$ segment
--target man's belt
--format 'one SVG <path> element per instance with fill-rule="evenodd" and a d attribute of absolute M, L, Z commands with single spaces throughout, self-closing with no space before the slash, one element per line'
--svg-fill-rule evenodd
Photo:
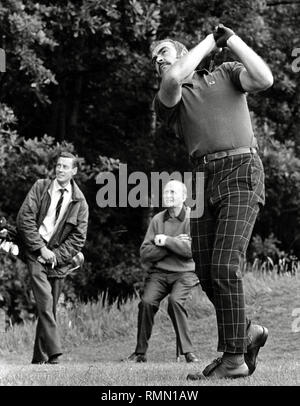
<path fill-rule="evenodd" d="M 217 151 L 219 152 L 203 155 L 201 155 L 200 151 L 195 151 L 192 156 L 192 160 L 195 160 L 199 165 L 199 163 L 203 163 L 205 164 L 211 161 L 212 161 L 235 155 L 246 154 L 248 153 L 255 154 L 257 153 L 257 149 L 253 147 L 240 147 L 240 148 L 229 150 L 221 151 Z"/>

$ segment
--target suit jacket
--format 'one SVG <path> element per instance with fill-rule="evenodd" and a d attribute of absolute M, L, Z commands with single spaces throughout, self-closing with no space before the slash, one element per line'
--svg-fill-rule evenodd
<path fill-rule="evenodd" d="M 71 201 L 66 211 L 55 232 L 46 246 L 55 253 L 58 265 L 59 266 L 70 262 L 71 258 L 79 252 L 85 244 L 88 224 L 88 218 L 89 212 L 88 205 L 84 196 L 74 180 L 71 180 L 72 188 L 72 196 Z M 46 215 L 51 202 L 51 199 L 49 190 L 53 180 L 47 179 L 38 179 L 28 193 L 21 207 L 17 216 L 17 230 L 24 249 L 29 252 L 39 254 L 42 247 L 46 245 L 40 234 L 38 230 Z"/>

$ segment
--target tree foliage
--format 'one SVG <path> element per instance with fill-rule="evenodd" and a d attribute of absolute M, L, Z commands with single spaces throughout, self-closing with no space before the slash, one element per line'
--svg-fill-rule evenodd
<path fill-rule="evenodd" d="M 294 250 L 300 256 L 299 221 L 298 209 L 300 201 L 299 167 L 300 139 L 300 73 L 292 69 L 293 50 L 299 46 L 300 1 L 258 0 L 192 0 L 188 2 L 171 0 L 84 0 L 42 1 L 3 0 L 0 4 L 0 47 L 5 48 L 7 62 L 6 73 L 0 73 L 0 191 L 1 195 L 0 212 L 13 222 L 23 198 L 36 178 L 51 175 L 56 154 L 62 148 L 73 150 L 83 157 L 78 181 L 87 197 L 90 207 L 90 219 L 88 239 L 86 246 L 87 262 L 85 270 L 67 283 L 69 295 L 80 296 L 83 300 L 96 299 L 100 291 L 106 291 L 111 300 L 122 300 L 136 292 L 141 285 L 143 274 L 139 261 L 139 249 L 152 208 L 99 208 L 95 199 L 99 188 L 96 182 L 97 175 L 104 170 L 113 171 L 117 176 L 120 163 L 127 164 L 128 174 L 139 170 L 150 176 L 151 171 L 190 171 L 188 156 L 183 142 L 169 129 L 157 122 L 152 107 L 153 96 L 158 87 L 158 79 L 153 72 L 150 62 L 149 48 L 152 40 L 170 37 L 178 39 L 190 48 L 200 41 L 220 22 L 229 26 L 269 64 L 275 79 L 273 87 L 265 92 L 248 95 L 248 102 L 266 173 L 266 204 L 253 231 L 266 240 L 271 234 L 282 250 Z M 225 49 L 215 60 L 216 64 L 237 58 Z"/>

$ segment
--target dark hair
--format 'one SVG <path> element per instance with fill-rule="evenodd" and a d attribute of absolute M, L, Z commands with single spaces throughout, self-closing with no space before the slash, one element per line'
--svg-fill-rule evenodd
<path fill-rule="evenodd" d="M 187 53 L 188 51 L 188 50 L 184 44 L 180 42 L 169 38 L 166 38 L 161 40 L 155 41 L 151 44 L 150 49 L 151 54 L 157 46 L 164 42 L 169 42 L 173 44 L 176 50 L 177 54 L 177 56 L 181 56 L 183 52 Z"/>
<path fill-rule="evenodd" d="M 57 160 L 60 158 L 71 158 L 73 161 L 73 167 L 78 167 L 78 162 L 79 164 L 78 158 L 73 154 L 67 151 L 63 151 L 59 153 Z"/>

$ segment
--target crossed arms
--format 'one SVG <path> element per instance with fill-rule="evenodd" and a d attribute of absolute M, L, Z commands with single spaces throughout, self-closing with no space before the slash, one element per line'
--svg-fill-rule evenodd
<path fill-rule="evenodd" d="M 175 236 L 168 236 L 164 234 L 158 232 L 158 226 L 157 221 L 154 217 L 150 223 L 145 237 L 140 249 L 140 253 L 142 262 L 149 262 L 154 263 L 162 259 L 168 255 L 177 255 L 188 259 L 192 258 L 191 243 L 191 239 L 189 235 L 189 230 L 185 230 L 186 233 Z"/>

